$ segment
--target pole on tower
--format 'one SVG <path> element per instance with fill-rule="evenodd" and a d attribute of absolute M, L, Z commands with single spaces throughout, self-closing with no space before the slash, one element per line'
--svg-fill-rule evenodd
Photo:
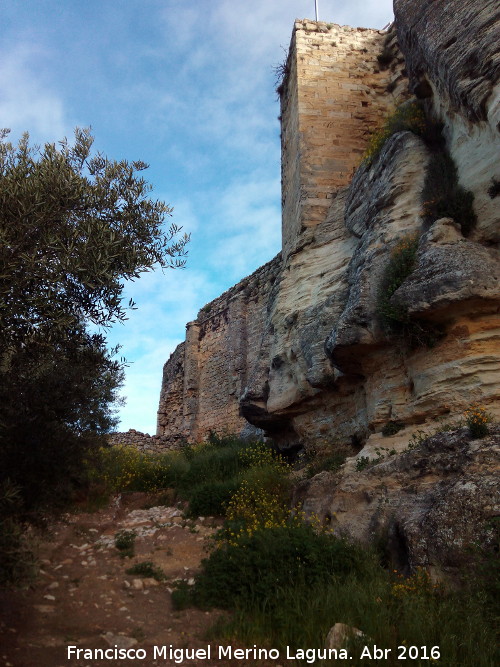
<path fill-rule="evenodd" d="M 315 7 L 316 21 L 320 20 L 318 18 L 318 0 L 315 0 Z"/>

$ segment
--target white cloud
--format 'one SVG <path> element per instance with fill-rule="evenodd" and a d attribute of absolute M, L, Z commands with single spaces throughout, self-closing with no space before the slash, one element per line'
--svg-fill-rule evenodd
<path fill-rule="evenodd" d="M 23 131 L 29 131 L 33 142 L 56 141 L 73 134 L 73 124 L 69 123 L 64 107 L 63 98 L 56 92 L 47 87 L 37 70 L 37 62 L 41 55 L 37 49 L 27 44 L 20 44 L 10 52 L 3 50 L 0 54 L 2 65 L 0 69 L 0 117 L 2 126 L 12 128 L 13 138 L 17 138 Z"/>

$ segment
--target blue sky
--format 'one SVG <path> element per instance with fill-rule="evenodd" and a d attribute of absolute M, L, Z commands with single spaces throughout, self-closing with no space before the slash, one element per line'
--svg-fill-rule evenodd
<path fill-rule="evenodd" d="M 280 180 L 279 109 L 274 90 L 274 66 L 283 60 L 295 18 L 314 18 L 314 0 L 3 0 L 0 42 L 0 127 L 11 127 L 13 140 L 26 130 L 37 144 L 72 136 L 74 126 L 92 127 L 96 148 L 114 159 L 142 160 L 151 165 L 144 175 L 154 187 L 152 196 L 174 207 L 173 221 L 191 234 L 187 269 L 181 271 L 153 272 L 126 286 L 125 299 L 132 297 L 138 306 L 124 325 L 116 325 L 107 335 L 111 345 L 122 343 L 122 354 L 130 361 L 123 393 L 128 402 L 121 410 L 120 431 L 133 428 L 154 434 L 163 363 L 185 335 L 185 323 L 193 319 L 202 306 L 274 256 L 280 250 Z M 319 0 L 319 20 L 382 29 L 392 18 L 392 0 Z"/>

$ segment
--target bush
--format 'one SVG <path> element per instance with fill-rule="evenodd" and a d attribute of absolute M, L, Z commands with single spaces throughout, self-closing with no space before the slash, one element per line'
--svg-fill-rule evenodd
<path fill-rule="evenodd" d="M 115 546 L 120 553 L 121 557 L 128 557 L 130 558 L 134 556 L 135 547 L 136 533 L 132 531 L 123 530 L 118 532 L 115 536 Z"/>
<path fill-rule="evenodd" d="M 103 486 L 108 493 L 123 492 L 153 492 L 177 485 L 189 469 L 189 465 L 180 452 L 169 452 L 165 454 L 144 453 L 132 446 L 118 445 L 103 447 L 87 462 L 88 474 L 90 483 L 95 486 Z"/>
<path fill-rule="evenodd" d="M 427 126 L 425 115 L 421 106 L 416 102 L 410 102 L 397 107 L 393 113 L 387 118 L 382 128 L 373 133 L 369 140 L 368 146 L 363 155 L 363 161 L 370 165 L 379 154 L 387 140 L 395 133 L 403 131 L 411 131 L 418 135 L 422 135 L 425 133 Z"/>
<path fill-rule="evenodd" d="M 430 323 L 410 318 L 406 306 L 396 305 L 391 302 L 392 297 L 396 291 L 413 271 L 416 263 L 419 238 L 419 234 L 413 234 L 402 239 L 394 248 L 384 272 L 378 292 L 377 305 L 377 312 L 383 329 L 387 335 L 394 336 L 401 339 L 411 347 L 425 346 L 432 347 L 442 334 L 439 327 Z"/>
<path fill-rule="evenodd" d="M 29 584 L 33 578 L 35 573 L 36 560 L 33 550 L 33 546 L 27 536 L 26 526 L 17 518 L 22 514 L 21 507 L 21 496 L 18 489 L 8 481 L 0 487 L 0 587 L 9 586 L 17 587 Z"/>
<path fill-rule="evenodd" d="M 250 489 L 266 489 L 275 493 L 285 502 L 288 498 L 289 486 L 288 476 L 289 466 L 269 448 L 260 442 L 250 442 L 232 437 L 211 435 L 207 443 L 187 446 L 181 450 L 162 454 L 144 453 L 131 446 L 103 447 L 87 461 L 88 476 L 92 493 L 99 491 L 100 496 L 107 493 L 140 491 L 155 492 L 172 487 L 181 499 L 189 501 L 188 515 L 192 516 L 207 515 L 222 515 L 243 481 Z"/>
<path fill-rule="evenodd" d="M 126 574 L 139 576 L 147 578 L 152 578 L 158 581 L 162 581 L 166 579 L 164 572 L 151 561 L 144 561 L 134 565 L 126 570 Z"/>
<path fill-rule="evenodd" d="M 453 160 L 445 148 L 441 147 L 439 151 L 433 153 L 427 167 L 426 176 L 422 195 L 423 203 L 424 219 L 427 225 L 440 218 L 451 216 L 460 226 L 465 237 L 470 233 L 477 221 L 473 206 L 474 197 L 473 193 L 464 189 L 458 182 L 457 170 Z"/>
<path fill-rule="evenodd" d="M 412 272 L 415 266 L 419 240 L 419 234 L 414 234 L 404 238 L 398 242 L 392 251 L 389 261 L 384 272 L 378 294 L 377 311 L 382 320 L 383 327 L 387 331 L 392 331 L 394 328 L 402 323 L 408 323 L 409 319 L 406 307 L 394 306 L 391 302 L 391 298 L 395 292 Z"/>
<path fill-rule="evenodd" d="M 219 481 L 207 482 L 194 488 L 189 495 L 189 504 L 188 515 L 192 517 L 212 515 L 222 515 L 233 494 L 237 491 L 239 484 L 237 479 L 231 478 L 226 481 Z"/>
<path fill-rule="evenodd" d="M 360 574 L 364 572 L 364 556 L 362 550 L 328 534 L 317 534 L 311 526 L 297 523 L 289 525 L 258 529 L 250 535 L 242 534 L 236 543 L 223 543 L 202 562 L 202 570 L 193 588 L 193 600 L 202 607 L 217 607 L 229 609 L 255 604 L 262 608 L 279 604 L 280 597 L 284 595 L 289 587 L 301 584 L 308 587 L 321 581 L 325 582 L 336 576 L 342 577 L 354 572 Z"/>
<path fill-rule="evenodd" d="M 488 423 L 491 419 L 484 408 L 478 406 L 474 406 L 464 412 L 465 420 L 472 438 L 479 439 L 485 437 L 489 432 Z"/>
<path fill-rule="evenodd" d="M 382 660 L 379 664 L 396 665 L 397 646 L 419 646 L 419 657 L 423 657 L 420 647 L 425 646 L 429 657 L 431 647 L 438 645 L 441 657 L 439 664 L 466 667 L 492 667 L 498 663 L 497 644 L 497 600 L 491 590 L 498 593 L 498 580 L 495 588 L 490 571 L 487 580 L 463 582 L 459 589 L 447 592 L 433 584 L 425 571 L 417 570 L 408 578 L 381 568 L 368 550 L 364 551 L 364 571 L 340 576 L 328 576 L 312 585 L 304 584 L 300 578 L 291 581 L 279 599 L 279 604 L 262 604 L 261 600 L 252 600 L 233 611 L 229 620 L 222 620 L 216 629 L 218 638 L 237 640 L 243 645 L 270 645 L 285 653 L 287 645 L 294 650 L 304 647 L 324 646 L 326 635 L 335 620 L 340 619 L 345 623 L 362 630 L 365 636 L 360 638 L 361 646 L 372 644 L 392 650 L 389 661 Z M 379 662 L 360 658 L 360 645 L 355 641 L 347 648 L 352 656 L 350 664 L 361 667 Z M 414 667 L 435 663 L 429 660 L 411 659 L 407 650 L 405 664 Z M 474 567 L 474 574 L 481 575 Z"/>
<path fill-rule="evenodd" d="M 382 435 L 385 437 L 389 437 L 396 434 L 401 430 L 405 428 L 405 424 L 401 422 L 389 421 L 384 426 L 382 430 Z"/>

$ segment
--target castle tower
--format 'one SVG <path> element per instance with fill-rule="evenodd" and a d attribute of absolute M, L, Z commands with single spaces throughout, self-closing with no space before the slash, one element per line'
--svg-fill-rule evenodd
<path fill-rule="evenodd" d="M 282 144 L 282 245 L 285 258 L 297 247 L 303 229 L 323 222 L 336 191 L 349 183 L 366 147 L 369 135 L 380 125 L 389 112 L 387 88 L 390 83 L 390 72 L 382 68 L 378 58 L 382 53 L 387 34 L 381 31 L 302 20 L 296 20 L 294 26 L 283 82 L 280 87 Z"/>

